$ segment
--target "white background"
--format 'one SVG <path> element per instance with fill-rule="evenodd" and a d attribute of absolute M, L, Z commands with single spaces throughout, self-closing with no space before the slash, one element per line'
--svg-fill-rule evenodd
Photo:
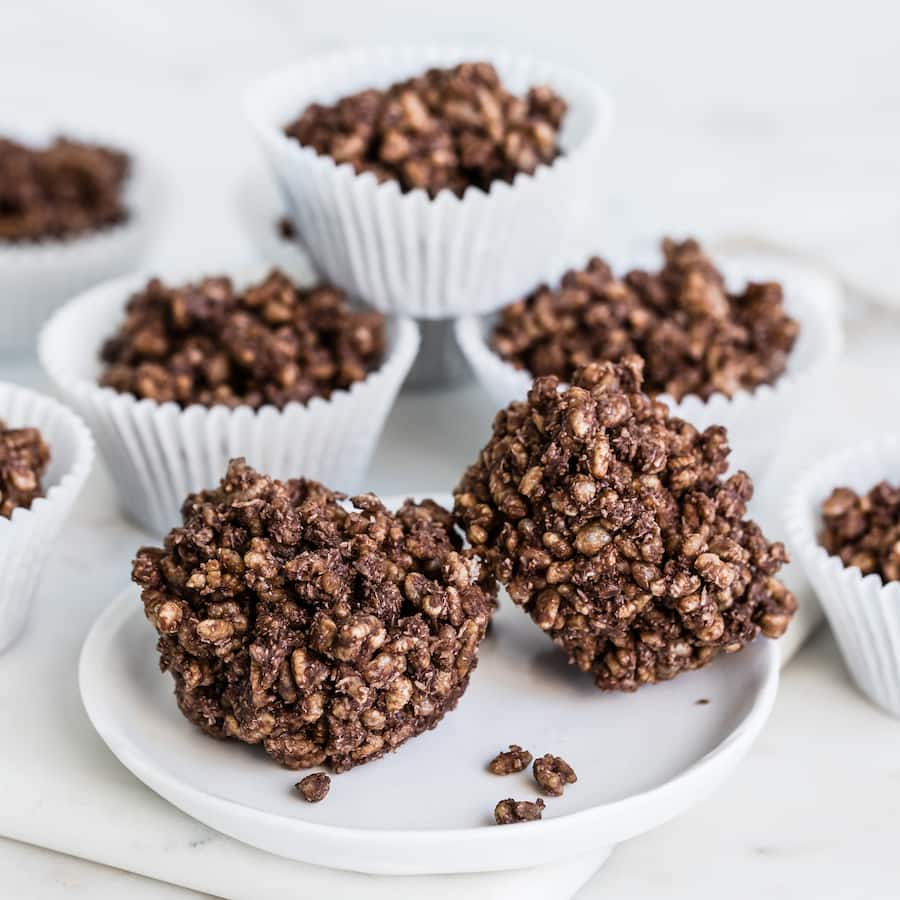
<path fill-rule="evenodd" d="M 840 253 L 866 240 L 900 247 L 900 10 L 889 0 L 760 0 L 739 3 L 710 0 L 596 2 L 569 0 L 455 0 L 451 2 L 348 0 L 160 0 L 138 3 L 125 0 L 4 0 L 0 5 L 0 126 L 72 124 L 115 134 L 164 166 L 172 212 L 159 251 L 163 261 L 202 254 L 212 262 L 245 255 L 244 236 L 233 217 L 233 184 L 258 159 L 242 115 L 242 88 L 256 76 L 306 53 L 366 41 L 441 40 L 504 44 L 567 62 L 595 76 L 617 98 L 618 118 L 606 174 L 613 197 L 613 221 L 619 229 L 644 233 L 751 229 Z"/>
<path fill-rule="evenodd" d="M 252 78 L 301 55 L 363 41 L 450 40 L 511 46 L 567 62 L 596 76 L 617 98 L 617 124 L 604 173 L 610 193 L 610 239 L 691 231 L 707 236 L 747 233 L 808 248 L 856 275 L 877 272 L 884 295 L 900 295 L 897 260 L 900 255 L 900 5 L 888 1 L 816 2 L 691 0 L 646 2 L 371 2 L 348 0 L 242 2 L 0 1 L 0 131 L 68 126 L 108 133 L 157 165 L 165 191 L 166 219 L 150 262 L 231 268 L 254 256 L 233 208 L 237 183 L 259 162 L 242 114 L 241 90 Z M 893 896 L 900 882 L 894 810 L 900 801 L 900 727 L 865 704 L 851 688 L 827 635 L 821 636 L 788 671 L 773 721 L 737 779 L 685 820 L 620 849 L 583 897 Z M 187 894 L 0 840 L 0 897 L 181 897 Z M 871 409 L 883 381 L 876 367 L 866 401 Z M 893 415 L 888 393 L 879 408 Z M 885 314 L 885 329 L 898 324 Z"/>

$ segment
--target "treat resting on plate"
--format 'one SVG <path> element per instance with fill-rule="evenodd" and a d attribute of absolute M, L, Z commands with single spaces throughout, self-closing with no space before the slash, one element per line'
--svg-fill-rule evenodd
<path fill-rule="evenodd" d="M 0 137 L 0 241 L 32 241 L 73 237 L 122 222 L 127 218 L 128 212 L 124 203 L 123 189 L 129 170 L 129 159 L 124 153 L 105 147 L 59 137 L 45 147 L 33 148 Z"/>
<path fill-rule="evenodd" d="M 632 355 L 619 364 L 596 363 L 575 371 L 572 385 L 564 390 L 555 375 L 536 379 L 526 402 L 515 402 L 496 415 L 492 437 L 455 490 L 455 512 L 475 550 L 485 558 L 510 595 L 583 671 L 591 673 L 600 689 L 632 690 L 708 663 L 719 653 L 737 651 L 761 633 L 774 638 L 784 633 L 797 606 L 794 596 L 774 577 L 788 557 L 782 543 L 770 543 L 745 512 L 753 490 L 749 475 L 740 471 L 725 479 L 729 451 L 724 429 L 712 426 L 701 433 L 642 391 L 642 360 Z"/>
<path fill-rule="evenodd" d="M 235 460 L 218 488 L 188 497 L 183 506 L 184 523 L 168 534 L 163 548 L 142 548 L 134 564 L 134 579 L 141 587 L 146 615 L 159 632 L 160 666 L 173 675 L 177 700 L 184 715 L 209 734 L 261 745 L 273 759 L 294 770 L 325 764 L 340 772 L 377 758 L 439 722 L 465 692 L 490 615 L 496 585 L 476 556 L 462 547 L 450 513 L 431 501 L 406 503 L 393 515 L 372 494 L 355 497 L 353 510 L 345 509 L 337 495 L 318 483 L 302 480 L 278 482 Z"/>

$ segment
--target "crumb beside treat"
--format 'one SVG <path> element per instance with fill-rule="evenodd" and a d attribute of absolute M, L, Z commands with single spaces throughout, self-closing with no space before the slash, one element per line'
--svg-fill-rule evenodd
<path fill-rule="evenodd" d="M 436 724 L 454 707 L 467 687 L 491 613 L 496 586 L 476 557 L 462 546 L 450 513 L 429 500 L 419 504 L 408 501 L 393 515 L 371 494 L 354 498 L 352 512 L 341 505 L 342 496 L 306 479 L 278 482 L 234 460 L 219 488 L 187 497 L 183 507 L 184 524 L 167 535 L 164 548 L 142 548 L 134 564 L 133 579 L 140 585 L 146 614 L 158 631 L 161 668 L 174 676 L 176 697 L 184 715 L 209 734 L 261 745 L 273 759 L 293 770 L 327 764 L 338 772 L 378 758 Z"/>
<path fill-rule="evenodd" d="M 821 505 L 823 527 L 819 535 L 819 541 L 829 554 L 840 557 L 844 565 L 859 568 L 863 575 L 876 573 L 886 582 L 900 580 L 900 488 L 882 480 L 862 496 L 847 487 L 837 487 Z"/>
<path fill-rule="evenodd" d="M 386 347 L 385 320 L 379 312 L 352 310 L 342 291 L 326 286 L 300 288 L 281 272 L 273 271 L 263 281 L 238 291 L 227 277 L 210 277 L 196 283 L 171 287 L 154 278 L 128 301 L 125 321 L 102 348 L 101 357 L 105 365 L 99 384 L 162 403 L 261 407 L 268 404 L 280 409 L 292 402 L 304 404 L 314 397 L 327 397 L 362 380 L 382 363 Z"/>
<path fill-rule="evenodd" d="M 0 137 L 0 242 L 33 241 L 74 237 L 126 221 L 128 213 L 124 203 L 123 188 L 130 169 L 127 154 L 105 147 L 58 137 L 45 147 L 33 148 Z"/>
<path fill-rule="evenodd" d="M 494 812 L 495 821 L 497 825 L 506 825 L 541 820 L 545 805 L 544 801 L 538 797 L 534 802 L 526 801 L 517 801 L 509 797 L 497 803 Z"/>
<path fill-rule="evenodd" d="M 523 771 L 532 762 L 532 754 L 518 745 L 512 743 L 507 751 L 500 752 L 489 764 L 488 769 L 493 774 L 503 776 Z"/>
<path fill-rule="evenodd" d="M 308 803 L 317 803 L 324 799 L 330 791 L 331 781 L 330 777 L 324 773 L 314 773 L 305 777 L 298 782 L 295 787 L 300 796 Z"/>
<path fill-rule="evenodd" d="M 450 68 L 431 68 L 422 75 L 394 84 L 384 90 L 369 89 L 344 97 L 331 106 L 313 102 L 284 132 L 289 136 L 340 163 L 350 163 L 357 173 L 372 172 L 379 181 L 396 180 L 403 191 L 425 189 L 432 198 L 446 188 L 460 197 L 470 185 L 487 191 L 494 181 L 512 182 L 517 173 L 533 173 L 540 164 L 550 164 L 561 153 L 557 138 L 566 110 L 566 102 L 547 86 L 532 86 L 524 97 L 514 96 L 504 87 L 494 66 L 486 62 L 466 62 Z"/>
<path fill-rule="evenodd" d="M 554 375 L 569 382 L 578 366 L 600 361 L 619 361 L 633 352 L 645 359 L 644 390 L 651 394 L 666 394 L 679 401 L 691 393 L 707 400 L 714 392 L 732 396 L 739 390 L 775 383 L 786 367 L 788 358 L 799 333 L 799 324 L 785 312 L 783 290 L 777 282 L 749 283 L 739 293 L 728 292 L 722 275 L 695 240 L 677 242 L 667 239 L 662 244 L 665 265 L 657 272 L 635 270 L 618 279 L 604 261 L 593 258 L 585 269 L 568 271 L 555 291 L 544 285 L 501 311 L 492 336 L 492 348 L 508 362 L 537 376 Z"/>
<path fill-rule="evenodd" d="M 550 754 L 546 754 L 534 760 L 533 769 L 533 776 L 544 794 L 557 797 L 562 795 L 567 784 L 573 784 L 577 782 L 577 776 L 573 768 L 563 758 Z"/>
<path fill-rule="evenodd" d="M 619 364 L 599 363 L 580 368 L 564 391 L 555 375 L 536 379 L 526 402 L 515 402 L 496 415 L 492 436 L 455 491 L 455 513 L 469 540 L 510 594 L 583 672 L 590 672 L 601 690 L 632 690 L 705 665 L 719 653 L 738 651 L 761 633 L 772 638 L 783 635 L 797 606 L 794 596 L 774 577 L 788 557 L 782 543 L 769 543 L 756 523 L 744 517 L 754 488 L 748 475 L 740 471 L 725 480 L 729 452 L 725 430 L 713 425 L 702 433 L 641 391 L 643 360 L 632 355 Z"/>
<path fill-rule="evenodd" d="M 50 449 L 43 439 L 39 430 L 31 427 L 10 428 L 0 419 L 0 517 L 10 518 L 16 508 L 30 508 L 34 500 L 44 495 L 42 480 L 50 460 Z"/>

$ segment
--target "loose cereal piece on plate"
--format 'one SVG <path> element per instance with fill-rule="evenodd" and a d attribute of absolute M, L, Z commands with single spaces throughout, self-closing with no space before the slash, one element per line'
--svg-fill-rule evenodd
<path fill-rule="evenodd" d="M 513 824 L 540 820 L 545 806 L 544 800 L 538 798 L 534 802 L 526 801 L 519 801 L 509 798 L 497 803 L 494 813 L 496 824 L 501 825 Z"/>

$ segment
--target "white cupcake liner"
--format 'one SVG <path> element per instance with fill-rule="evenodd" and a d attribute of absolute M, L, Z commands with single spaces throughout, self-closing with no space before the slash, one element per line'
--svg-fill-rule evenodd
<path fill-rule="evenodd" d="M 413 46 L 352 50 L 316 57 L 271 75 L 253 86 L 247 95 L 247 111 L 275 176 L 288 201 L 300 238 L 327 279 L 380 309 L 434 320 L 493 310 L 552 273 L 556 262 L 579 237 L 579 222 L 598 201 L 592 189 L 603 163 L 601 151 L 611 128 L 612 104 L 608 96 L 588 79 L 565 68 L 506 51 L 464 47 Z M 371 173 L 357 175 L 350 164 L 338 164 L 284 134 L 283 129 L 313 101 L 329 103 L 360 89 L 385 86 L 433 67 L 480 59 L 494 62 L 505 85 L 519 95 L 535 84 L 549 84 L 570 103 L 560 139 L 565 155 L 531 175 L 519 174 L 512 184 L 496 181 L 487 192 L 470 187 L 462 199 L 445 190 L 432 200 L 423 189 L 403 194 L 395 181 L 379 184 Z"/>
<path fill-rule="evenodd" d="M 720 266 L 730 286 L 736 287 L 750 280 L 778 280 L 784 285 L 786 309 L 800 322 L 800 335 L 790 355 L 786 371 L 773 386 L 763 385 L 753 391 L 741 390 L 730 398 L 723 394 L 715 394 L 706 402 L 697 396 L 687 396 L 677 403 L 666 395 L 660 398 L 668 403 L 673 415 L 689 421 L 701 430 L 713 424 L 725 426 L 728 432 L 733 468 L 743 468 L 755 477 L 763 477 L 774 458 L 774 431 L 790 420 L 792 407 L 814 388 L 817 380 L 836 362 L 843 344 L 838 303 L 839 292 L 833 282 L 803 265 L 752 257 L 727 260 Z M 458 342 L 481 384 L 499 407 L 504 407 L 514 400 L 524 399 L 533 380 L 529 372 L 516 368 L 494 352 L 489 342 L 497 314 L 487 316 L 467 316 L 457 320 L 456 333 Z"/>
<path fill-rule="evenodd" d="M 117 486 L 125 512 L 159 536 L 179 522 L 181 504 L 189 493 L 218 485 L 231 457 L 245 456 L 250 464 L 277 478 L 306 477 L 324 482 L 333 489 L 352 491 L 358 488 L 396 395 L 414 359 L 420 341 L 416 325 L 409 319 L 388 320 L 388 350 L 382 367 L 348 389 L 335 391 L 329 400 L 314 397 L 307 406 L 291 402 L 282 411 L 268 405 L 260 409 L 192 406 L 183 409 L 174 403 L 160 403 L 98 386 L 97 380 L 102 368 L 98 356 L 103 340 L 114 333 L 121 320 L 128 297 L 146 283 L 147 275 L 132 275 L 98 285 L 73 299 L 54 315 L 41 332 L 38 351 L 42 365 L 68 402 L 81 412 L 93 430 Z"/>
<path fill-rule="evenodd" d="M 237 193 L 237 207 L 240 218 L 261 257 L 299 282 L 310 281 L 315 270 L 308 255 L 297 239 L 285 239 L 280 234 L 276 224 L 285 213 L 283 202 L 266 181 L 257 175 L 242 180 Z M 419 351 L 404 384 L 405 388 L 415 390 L 448 386 L 472 379 L 471 371 L 456 342 L 454 319 L 435 320 L 421 319 L 418 323 L 421 339 Z"/>
<path fill-rule="evenodd" d="M 859 689 L 875 703 L 895 716 L 900 717 L 900 582 L 885 583 L 875 574 L 864 576 L 859 568 L 845 566 L 839 557 L 830 555 L 817 541 L 822 523 L 820 505 L 836 487 L 847 486 L 862 494 L 883 479 L 895 484 L 900 482 L 900 437 L 890 436 L 828 456 L 813 467 L 794 485 L 784 512 L 790 552 L 802 565 L 823 607 L 847 667 Z"/>
<path fill-rule="evenodd" d="M 16 508 L 9 519 L 0 516 L 0 652 L 8 648 L 23 630 L 42 572 L 60 531 L 90 471 L 94 457 L 94 441 L 86 426 L 76 415 L 56 401 L 28 389 L 0 382 L 0 417 L 8 427 L 37 427 L 51 451 L 51 461 L 44 479 L 45 496 L 34 501 L 29 509 Z"/>
<path fill-rule="evenodd" d="M 41 326 L 62 302 L 93 284 L 134 270 L 148 241 L 157 186 L 144 164 L 131 154 L 132 169 L 124 186 L 125 205 L 128 211 L 128 219 L 122 223 L 70 238 L 15 242 L 0 242 L 0 313 L 3 323 L 0 333 L 0 350 L 24 352 L 32 351 Z M 65 135 L 83 140 L 118 146 L 118 142 L 90 136 L 73 135 L 72 130 L 64 129 Z"/>

